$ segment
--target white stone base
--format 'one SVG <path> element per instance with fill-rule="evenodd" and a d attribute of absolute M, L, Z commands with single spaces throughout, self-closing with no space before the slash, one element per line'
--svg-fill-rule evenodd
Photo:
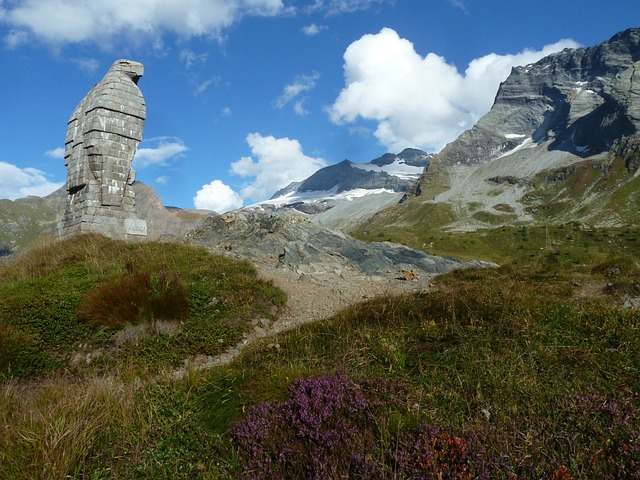
<path fill-rule="evenodd" d="M 126 218 L 124 221 L 125 234 L 128 235 L 143 236 L 147 236 L 147 225 L 146 220 L 130 218 Z"/>

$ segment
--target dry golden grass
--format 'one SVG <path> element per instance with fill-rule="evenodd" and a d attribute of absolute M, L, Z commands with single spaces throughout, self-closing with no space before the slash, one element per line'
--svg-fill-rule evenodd
<path fill-rule="evenodd" d="M 136 422 L 138 413 L 134 401 L 135 383 L 126 383 L 115 377 L 70 381 L 59 378 L 53 378 L 36 383 L 28 382 L 9 382 L 3 385 L 0 394 L 0 478 L 47 479 L 80 478 L 90 464 L 101 461 L 99 456 L 104 447 L 123 426 Z"/>

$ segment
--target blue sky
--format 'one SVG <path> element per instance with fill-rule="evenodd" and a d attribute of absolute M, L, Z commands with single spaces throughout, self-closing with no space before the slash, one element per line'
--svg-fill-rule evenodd
<path fill-rule="evenodd" d="M 19 198 L 30 194 L 46 195 L 64 183 L 66 172 L 62 155 L 67 120 L 78 103 L 117 58 L 128 58 L 145 64 L 145 76 L 138 82 L 148 107 L 144 136 L 134 164 L 139 180 L 155 188 L 166 205 L 223 211 L 263 200 L 292 181 L 302 180 L 323 166 L 347 159 L 363 163 L 389 151 L 396 153 L 408 146 L 436 152 L 489 110 L 500 81 L 505 79 L 513 65 L 530 63 L 563 47 L 591 46 L 640 23 L 640 0 L 499 1 L 495 0 L 112 0 L 103 3 L 80 0 L 0 0 L 0 198 Z"/>

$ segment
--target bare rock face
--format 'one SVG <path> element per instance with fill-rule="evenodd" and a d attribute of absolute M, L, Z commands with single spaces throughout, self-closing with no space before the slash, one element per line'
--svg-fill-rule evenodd
<path fill-rule="evenodd" d="M 255 210 L 241 209 L 221 215 L 211 215 L 197 228 L 188 233 L 185 238 L 189 242 L 206 246 L 211 249 L 262 264 L 266 263 L 300 274 L 342 274 L 348 272 L 357 272 L 364 275 L 385 275 L 402 276 L 403 270 L 433 274 L 444 273 L 458 268 L 471 267 L 485 267 L 491 265 L 479 261 L 467 263 L 450 258 L 432 256 L 401 245 L 389 243 L 367 243 L 357 240 L 342 232 L 336 231 L 311 223 L 305 215 L 294 210 L 286 210 L 271 212 L 262 212 Z"/>
<path fill-rule="evenodd" d="M 635 28 L 618 33 L 608 41 L 590 48 L 568 49 L 545 58 L 534 64 L 513 68 L 510 76 L 500 87 L 491 111 L 472 128 L 443 150 L 438 160 L 447 164 L 463 164 L 472 165 L 486 162 L 514 148 L 527 136 L 537 143 L 550 142 L 549 149 L 569 152 L 584 157 L 610 150 L 617 139 L 635 134 L 640 129 L 640 90 L 637 71 L 640 59 L 640 29 Z"/>
<path fill-rule="evenodd" d="M 142 138 L 144 121 L 146 117 L 146 106 L 137 82 L 143 74 L 143 65 L 129 60 L 117 60 L 99 83 L 94 86 L 76 108 L 69 120 L 65 143 L 65 164 L 67 168 L 67 194 L 65 211 L 57 230 L 57 236 L 64 237 L 77 233 L 94 232 L 118 239 L 129 239 L 144 238 L 147 233 L 146 221 L 136 217 L 135 194 L 131 187 L 135 180 L 135 173 L 131 166 L 134 155 Z"/>
<path fill-rule="evenodd" d="M 405 196 L 406 203 L 441 204 L 439 210 L 454 212 L 446 227 L 464 230 L 489 227 L 517 222 L 537 223 L 580 221 L 588 224 L 613 226 L 637 222 L 638 208 L 626 192 L 637 192 L 638 150 L 640 138 L 640 28 L 631 28 L 598 45 L 587 48 L 566 49 L 528 65 L 514 67 L 509 76 L 500 86 L 491 110 L 472 127 L 433 157 L 421 178 Z"/>

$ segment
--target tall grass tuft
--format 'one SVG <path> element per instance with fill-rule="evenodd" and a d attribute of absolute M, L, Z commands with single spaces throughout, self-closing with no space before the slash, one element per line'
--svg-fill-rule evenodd
<path fill-rule="evenodd" d="M 82 478 L 94 462 L 99 462 L 122 424 L 130 421 L 135 409 L 132 386 L 113 379 L 83 381 L 70 384 L 51 378 L 38 386 L 9 382 L 4 384 L 0 393 L 0 477 L 10 479 L 17 478 L 43 479 Z"/>
<path fill-rule="evenodd" d="M 168 268 L 164 268 L 159 274 L 131 271 L 119 277 L 110 279 L 88 294 L 78 308 L 78 314 L 93 323 L 109 327 L 121 327 L 127 324 L 135 324 L 143 322 L 153 322 L 159 320 L 172 320 L 185 321 L 189 314 L 189 306 L 188 293 L 178 273 L 170 273 Z"/>

